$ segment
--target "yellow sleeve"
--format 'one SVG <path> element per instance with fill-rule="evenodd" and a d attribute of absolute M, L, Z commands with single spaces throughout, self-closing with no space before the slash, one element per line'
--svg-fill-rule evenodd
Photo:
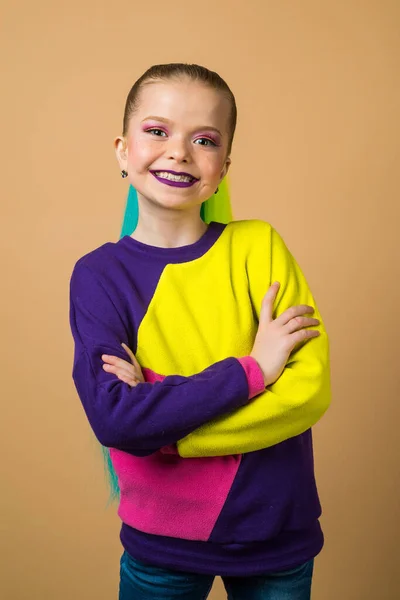
<path fill-rule="evenodd" d="M 280 281 L 280 286 L 274 305 L 273 318 L 275 319 L 292 305 L 307 304 L 315 307 L 315 312 L 310 315 L 320 320 L 320 325 L 311 327 L 320 331 L 320 335 L 297 344 L 289 357 L 285 368 L 278 380 L 270 386 L 261 394 L 249 401 L 248 405 L 209 422 L 179 441 L 177 447 L 180 456 L 189 457 L 221 456 L 255 451 L 272 446 L 304 432 L 315 424 L 327 410 L 331 399 L 329 350 L 329 340 L 323 321 L 301 269 L 276 230 L 271 227 L 270 248 L 270 259 L 268 285 L 257 283 L 259 290 L 254 292 L 257 316 L 259 320 L 262 297 L 274 281 Z M 256 270 L 263 268 L 260 260 Z M 254 268 L 251 277 L 257 277 Z"/>

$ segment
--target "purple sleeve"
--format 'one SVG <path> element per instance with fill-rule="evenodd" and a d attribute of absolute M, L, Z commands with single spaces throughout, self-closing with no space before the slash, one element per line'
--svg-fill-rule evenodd
<path fill-rule="evenodd" d="M 106 290 L 90 269 L 78 261 L 71 276 L 70 287 L 70 325 L 75 344 L 72 376 L 79 396 L 92 429 L 102 445 L 126 451 L 139 456 L 149 454 L 162 447 L 176 442 L 209 421 L 245 405 L 254 392 L 255 365 L 250 357 L 239 359 L 230 357 L 216 363 L 199 373 L 189 377 L 171 375 L 153 383 L 141 383 L 132 388 L 112 374 L 104 371 L 101 356 L 105 354 L 118 356 L 127 361 L 127 356 L 121 345 L 123 341 L 129 346 L 129 335 L 124 316 L 119 313 Z"/>

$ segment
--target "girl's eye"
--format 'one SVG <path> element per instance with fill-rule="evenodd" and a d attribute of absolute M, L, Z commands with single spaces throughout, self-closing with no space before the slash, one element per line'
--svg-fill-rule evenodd
<path fill-rule="evenodd" d="M 207 138 L 198 138 L 198 139 L 194 141 L 197 142 L 200 140 L 207 142 L 209 143 L 207 144 L 199 144 L 202 145 L 209 145 L 211 144 L 212 146 L 216 146 L 215 142 L 214 142 L 211 140 Z"/>
<path fill-rule="evenodd" d="M 208 146 L 217 146 L 217 144 L 212 140 L 208 138 L 202 137 L 203 138 L 196 138 L 195 143 L 199 141 L 203 142 L 199 145 Z M 155 135 L 158 137 L 167 136 L 166 132 L 160 129 L 156 128 L 151 128 L 147 130 L 145 130 L 146 133 L 150 133 Z"/>
<path fill-rule="evenodd" d="M 146 130 L 146 132 L 152 133 L 154 132 L 158 132 L 162 134 L 165 134 L 166 135 L 164 131 L 156 128 L 154 128 Z M 157 133 L 158 138 L 159 137 Z"/>

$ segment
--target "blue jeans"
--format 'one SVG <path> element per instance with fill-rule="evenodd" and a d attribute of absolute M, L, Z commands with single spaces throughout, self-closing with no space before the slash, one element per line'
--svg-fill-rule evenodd
<path fill-rule="evenodd" d="M 211 590 L 214 579 L 213 575 L 197 574 L 161 568 L 143 563 L 133 558 L 125 551 L 121 557 L 120 570 L 120 581 L 119 600 L 206 600 Z M 312 575 L 315 560 L 311 560 L 291 570 L 271 573 L 265 575 L 248 577 L 221 577 L 228 595 L 228 600 L 310 600 Z"/>

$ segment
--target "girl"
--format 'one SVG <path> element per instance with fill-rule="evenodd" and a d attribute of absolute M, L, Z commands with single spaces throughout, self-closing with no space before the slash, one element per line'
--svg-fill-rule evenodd
<path fill-rule="evenodd" d="M 136 191 L 140 216 L 132 234 L 101 246 L 77 260 L 70 280 L 70 322 L 75 344 L 73 380 L 94 434 L 107 451 L 113 473 L 117 477 L 123 551 L 120 574 L 120 600 L 207 599 L 215 576 L 221 575 L 230 600 L 309 600 L 314 557 L 322 550 L 323 536 L 319 522 L 321 511 L 314 475 L 311 427 L 322 417 L 330 402 L 329 339 L 302 271 L 275 229 L 267 222 L 256 220 L 222 222 L 204 216 L 212 200 L 218 205 L 218 186 L 223 186 L 231 162 L 230 155 L 236 123 L 235 98 L 226 83 L 215 73 L 203 67 L 178 63 L 151 67 L 132 87 L 126 102 L 122 134 L 114 142 L 121 173 Z"/>

